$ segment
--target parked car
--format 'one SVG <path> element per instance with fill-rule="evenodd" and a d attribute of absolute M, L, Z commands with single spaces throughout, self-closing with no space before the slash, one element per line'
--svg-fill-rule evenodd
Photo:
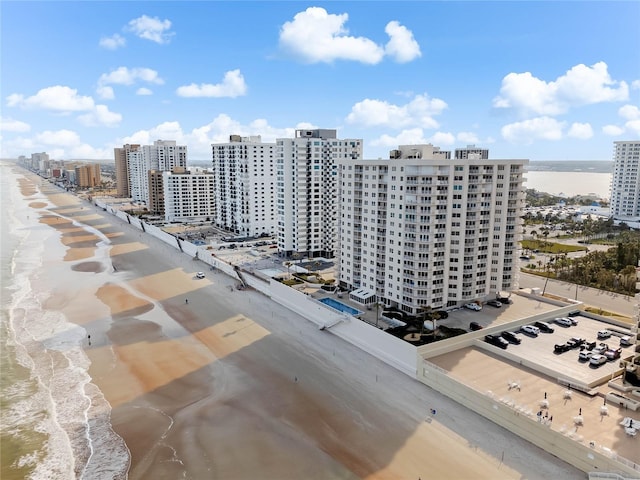
<path fill-rule="evenodd" d="M 196 274 L 196 278 L 200 279 L 204 279 L 205 277 L 205 276 L 204 272 L 197 272 Z"/>
<path fill-rule="evenodd" d="M 602 354 L 606 351 L 610 349 L 609 348 L 608 344 L 602 343 L 598 344 L 593 350 L 593 353 L 596 354 Z"/>
<path fill-rule="evenodd" d="M 500 301 L 496 300 L 490 300 L 486 302 L 486 304 L 494 307 L 499 308 L 503 305 L 502 304 Z"/>
<path fill-rule="evenodd" d="M 448 312 L 443 310 L 439 310 L 434 313 L 438 314 L 440 319 L 443 320 L 448 318 Z"/>
<path fill-rule="evenodd" d="M 554 319 L 554 322 L 559 325 L 565 327 L 570 327 L 574 324 L 572 322 L 569 318 L 563 317 L 558 317 Z"/>
<path fill-rule="evenodd" d="M 540 330 L 537 326 L 531 325 L 525 325 L 521 327 L 521 331 L 529 335 L 536 337 L 540 334 Z"/>
<path fill-rule="evenodd" d="M 509 331 L 503 331 L 500 335 L 510 343 L 515 344 L 517 345 L 521 343 L 521 339 L 514 333 Z"/>
<path fill-rule="evenodd" d="M 553 333 L 554 329 L 549 323 L 541 321 L 534 322 L 534 326 L 538 327 L 542 332 L 547 333 Z"/>
<path fill-rule="evenodd" d="M 584 344 L 584 346 L 587 350 L 591 351 L 595 348 L 597 343 L 594 341 L 592 342 L 588 342 Z"/>
<path fill-rule="evenodd" d="M 566 343 L 564 344 L 555 344 L 554 347 L 554 353 L 563 353 L 568 351 L 572 348 L 567 344 Z"/>
<path fill-rule="evenodd" d="M 622 352 L 622 348 L 620 347 L 616 349 L 610 349 L 604 352 L 604 356 L 609 360 L 614 360 L 620 357 Z"/>
<path fill-rule="evenodd" d="M 575 310 L 570 312 L 566 315 L 569 317 L 574 317 L 580 315 L 581 312 L 579 310 Z"/>
<path fill-rule="evenodd" d="M 500 348 L 504 349 L 508 348 L 509 342 L 501 336 L 493 335 L 486 335 L 485 338 L 485 342 L 489 343 Z"/>
<path fill-rule="evenodd" d="M 480 311 L 482 308 L 482 306 L 476 303 L 467 303 L 469 304 L 465 304 L 464 307 L 465 308 L 476 311 Z"/>
<path fill-rule="evenodd" d="M 578 357 L 580 361 L 589 361 L 593 354 L 593 352 L 586 350 L 584 350 L 579 353 Z"/>
<path fill-rule="evenodd" d="M 597 354 L 593 354 L 589 360 L 591 365 L 595 366 L 599 366 L 606 363 L 607 362 L 607 358 L 603 355 Z"/>
<path fill-rule="evenodd" d="M 600 339 L 607 339 L 611 337 L 611 332 L 605 329 L 606 330 L 601 330 L 597 332 L 597 338 Z"/>
<path fill-rule="evenodd" d="M 470 330 L 475 331 L 483 329 L 483 328 L 479 323 L 475 322 L 471 322 L 470 325 Z"/>
<path fill-rule="evenodd" d="M 580 338 L 576 337 L 572 337 L 565 343 L 568 345 L 573 349 L 577 348 L 581 346 L 585 343 L 585 339 Z"/>
<path fill-rule="evenodd" d="M 623 346 L 629 346 L 633 344 L 633 343 L 630 336 L 624 336 L 620 338 L 620 345 Z"/>

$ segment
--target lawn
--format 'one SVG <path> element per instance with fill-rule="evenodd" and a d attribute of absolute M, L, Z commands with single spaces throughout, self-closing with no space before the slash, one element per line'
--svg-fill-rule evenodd
<path fill-rule="evenodd" d="M 579 245 L 570 245 L 540 240 L 523 240 L 520 242 L 523 250 L 539 250 L 539 252 L 544 253 L 556 254 L 580 251 L 586 251 L 589 249 L 585 246 Z"/>

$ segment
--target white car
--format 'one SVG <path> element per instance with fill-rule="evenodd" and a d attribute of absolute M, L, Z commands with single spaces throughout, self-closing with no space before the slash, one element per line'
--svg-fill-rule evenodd
<path fill-rule="evenodd" d="M 538 336 L 541 330 L 537 327 L 532 325 L 525 325 L 521 327 L 521 331 L 530 335 L 534 336 Z"/>
<path fill-rule="evenodd" d="M 557 324 L 565 327 L 569 327 L 573 325 L 573 323 L 569 318 L 563 317 L 559 317 L 554 319 L 555 323 L 557 323 Z"/>
<path fill-rule="evenodd" d="M 590 360 L 590 364 L 595 366 L 599 366 L 606 363 L 607 362 L 607 358 L 603 355 L 597 354 L 595 354 L 591 356 Z"/>
<path fill-rule="evenodd" d="M 467 303 L 469 304 L 465 304 L 464 307 L 465 308 L 476 311 L 480 311 L 482 308 L 483 307 L 475 303 Z"/>
<path fill-rule="evenodd" d="M 601 330 L 597 332 L 597 338 L 600 339 L 607 339 L 611 337 L 611 332 L 605 329 L 606 330 Z"/>
<path fill-rule="evenodd" d="M 204 279 L 205 277 L 205 276 L 204 272 L 197 272 L 196 274 L 196 278 L 200 279 Z"/>
<path fill-rule="evenodd" d="M 579 360 L 584 361 L 589 361 L 592 356 L 594 355 L 593 352 L 586 350 L 584 350 L 579 353 Z"/>

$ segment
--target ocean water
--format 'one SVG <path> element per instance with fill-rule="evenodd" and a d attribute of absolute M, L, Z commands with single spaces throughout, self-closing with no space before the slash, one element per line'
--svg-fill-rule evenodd
<path fill-rule="evenodd" d="M 92 383 L 88 371 L 90 362 L 82 348 L 87 333 L 83 328 L 67 321 L 62 313 L 41 308 L 49 293 L 46 288 L 35 289 L 46 256 L 53 253 L 44 249 L 58 234 L 54 229 L 39 223 L 37 212 L 28 205 L 35 200 L 46 203 L 46 198 L 37 193 L 29 199 L 24 198 L 18 187 L 19 176 L 10 164 L 0 162 L 0 169 L 2 262 L 0 266 L 2 299 L 0 323 L 0 452 L 1 456 L 0 477 L 4 480 L 124 479 L 129 465 L 129 453 L 121 438 L 112 431 L 110 423 L 110 407 L 97 387 Z"/>

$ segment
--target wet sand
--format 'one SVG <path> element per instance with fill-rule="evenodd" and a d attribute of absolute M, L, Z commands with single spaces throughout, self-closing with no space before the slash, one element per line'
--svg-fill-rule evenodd
<path fill-rule="evenodd" d="M 61 236 L 39 281 L 51 291 L 46 307 L 62 311 L 71 321 L 83 326 L 92 337 L 86 349 L 91 361 L 90 375 L 112 406 L 112 425 L 131 450 L 130 479 L 196 478 L 227 479 L 410 479 L 585 478 L 581 473 L 500 428 L 299 317 L 255 291 L 229 291 L 235 280 L 206 270 L 207 279 L 195 279 L 195 271 L 205 270 L 202 264 L 71 195 L 63 194 L 45 182 L 42 187 L 58 207 L 46 210 L 34 205 L 43 223 L 60 230 Z M 65 236 L 74 226 L 69 219 L 93 226 L 112 241 L 109 247 L 100 246 L 101 238 L 88 231 Z M 20 183 L 25 197 L 36 192 L 30 182 L 41 183 L 39 177 Z M 425 421 L 432 407 L 439 412 L 431 422 Z"/>

